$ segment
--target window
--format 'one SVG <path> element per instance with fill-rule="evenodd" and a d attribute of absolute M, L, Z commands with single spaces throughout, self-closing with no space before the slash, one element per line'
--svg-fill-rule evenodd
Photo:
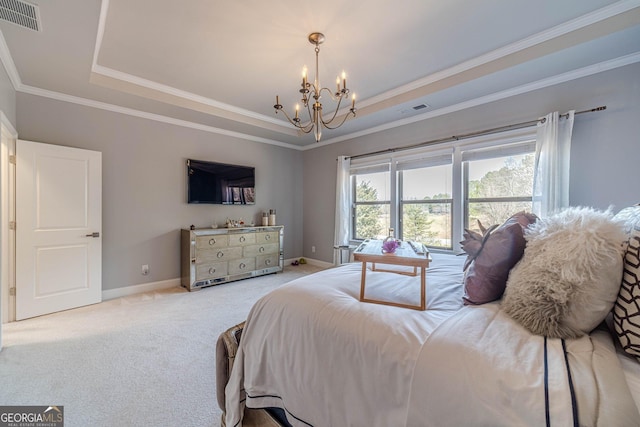
<path fill-rule="evenodd" d="M 367 238 L 374 238 L 379 239 L 386 236 L 390 227 L 390 174 L 387 166 L 384 167 L 388 170 L 377 171 L 381 168 L 364 170 L 354 176 L 352 181 L 354 190 L 353 198 L 354 202 L 353 206 L 354 208 L 352 228 L 352 235 L 355 240 L 363 240 Z"/>
<path fill-rule="evenodd" d="M 467 156 L 463 153 L 463 159 L 469 158 L 463 164 L 465 190 L 464 194 L 465 228 L 479 231 L 478 220 L 486 227 L 496 224 L 501 224 L 513 214 L 523 210 L 532 211 L 532 198 L 534 154 L 528 151 L 531 147 L 525 145 L 518 148 L 514 153 L 506 154 L 502 153 L 498 150 L 486 152 L 474 153 Z"/>
<path fill-rule="evenodd" d="M 428 246 L 446 249 L 452 249 L 452 176 L 451 154 L 443 159 L 432 161 L 430 165 L 424 165 L 420 167 L 411 167 L 400 164 L 398 183 L 401 193 L 399 208 L 400 229 L 398 235 L 400 239 L 421 242 Z M 442 162 L 449 164 L 438 164 Z"/>
<path fill-rule="evenodd" d="M 498 136 L 483 137 L 463 142 L 459 141 L 449 144 L 402 151 L 390 157 L 367 160 L 367 164 L 356 159 L 351 161 L 352 187 L 352 222 L 351 237 L 354 241 L 369 238 L 385 238 L 389 228 L 394 228 L 396 237 L 405 240 L 420 242 L 433 249 L 450 250 L 459 250 L 464 228 L 478 229 L 478 220 L 486 227 L 502 223 L 511 215 L 521 210 L 532 211 L 533 168 L 535 145 L 535 130 L 523 129 Z"/>

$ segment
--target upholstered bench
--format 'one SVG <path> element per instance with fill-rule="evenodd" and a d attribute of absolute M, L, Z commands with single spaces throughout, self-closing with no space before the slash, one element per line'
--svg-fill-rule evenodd
<path fill-rule="evenodd" d="M 218 339 L 216 345 L 216 391 L 218 404 L 222 412 L 221 426 L 226 427 L 225 416 L 225 390 L 235 359 L 245 322 L 243 322 L 230 328 L 221 334 Z M 284 427 L 286 426 L 277 421 L 275 417 L 267 410 L 246 408 L 243 421 L 243 426 L 250 427 Z"/>

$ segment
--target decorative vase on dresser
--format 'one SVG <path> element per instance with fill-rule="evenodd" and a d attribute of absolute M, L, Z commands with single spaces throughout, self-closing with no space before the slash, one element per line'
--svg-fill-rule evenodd
<path fill-rule="evenodd" d="M 205 287 L 247 278 L 283 271 L 284 264 L 283 247 L 283 226 L 270 226 L 266 227 L 246 227 L 215 229 L 210 228 L 202 229 L 182 229 L 181 234 L 181 285 L 191 291 Z"/>

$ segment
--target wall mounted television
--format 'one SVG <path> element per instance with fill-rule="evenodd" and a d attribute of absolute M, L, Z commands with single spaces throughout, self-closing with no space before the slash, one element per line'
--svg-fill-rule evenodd
<path fill-rule="evenodd" d="M 255 167 L 242 166 L 206 161 L 187 159 L 187 166 L 188 204 L 225 204 L 229 205 L 244 204 L 255 204 Z"/>

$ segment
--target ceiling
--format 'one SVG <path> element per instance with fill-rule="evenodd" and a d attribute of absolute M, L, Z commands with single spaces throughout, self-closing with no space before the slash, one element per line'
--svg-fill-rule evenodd
<path fill-rule="evenodd" d="M 40 32 L 1 20 L 0 56 L 17 91 L 35 94 L 266 143 L 303 150 L 414 122 L 640 61 L 640 0 L 486 0 L 481 2 L 464 0 L 417 0 L 317 1 L 286 0 L 267 2 L 263 0 L 220 1 L 202 0 L 32 0 L 39 13 Z M 314 47 L 306 38 L 313 31 L 323 32 L 327 40 L 321 45 L 319 75 L 322 85 L 334 89 L 336 76 L 345 70 L 349 89 L 357 95 L 357 115 L 337 130 L 325 130 L 319 144 L 311 134 L 300 134 L 273 109 L 276 94 L 290 115 L 298 101 L 302 67 L 307 66 L 313 79 L 315 66 Z M 330 98 L 322 96 L 325 115 L 335 107 Z"/>

